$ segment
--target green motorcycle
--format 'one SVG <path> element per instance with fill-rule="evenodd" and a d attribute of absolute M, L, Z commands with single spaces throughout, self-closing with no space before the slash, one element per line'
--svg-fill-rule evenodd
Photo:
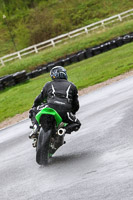
<path fill-rule="evenodd" d="M 52 156 L 57 150 L 57 149 L 65 143 L 64 139 L 65 135 L 66 132 L 65 127 L 67 124 L 68 123 L 63 123 L 61 116 L 53 109 L 48 107 L 46 107 L 41 110 L 41 111 L 37 113 L 36 117 L 35 117 L 40 127 L 40 129 L 38 132 L 38 137 L 34 139 L 33 147 L 35 145 L 36 147 L 36 162 L 40 165 L 47 165 Z M 36 145 L 34 144 L 36 143 Z"/>

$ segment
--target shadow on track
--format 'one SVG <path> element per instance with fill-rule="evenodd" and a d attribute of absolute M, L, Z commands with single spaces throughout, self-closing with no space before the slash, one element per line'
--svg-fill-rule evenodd
<path fill-rule="evenodd" d="M 59 165 L 57 164 L 61 165 L 61 164 L 63 165 L 76 163 L 81 162 L 92 162 L 92 160 L 95 160 L 99 153 L 95 151 L 96 152 L 92 151 L 85 151 L 81 152 L 78 152 L 67 154 L 56 156 L 58 155 L 53 156 L 48 166 L 55 165 Z"/>

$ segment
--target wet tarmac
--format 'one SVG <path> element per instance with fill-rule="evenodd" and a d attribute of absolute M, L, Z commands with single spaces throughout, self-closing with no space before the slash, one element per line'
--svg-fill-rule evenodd
<path fill-rule="evenodd" d="M 30 131 L 29 127 L 30 121 L 26 120 L 0 131 L 0 200 L 81 200 L 133 200 L 133 77 L 131 77 L 108 86 L 104 87 L 79 98 L 81 107 L 77 115 L 83 125 L 79 131 L 66 136 L 66 144 L 55 153 L 48 167 L 40 167 L 35 160 L 35 149 L 32 147 L 31 142 L 28 138 Z"/>

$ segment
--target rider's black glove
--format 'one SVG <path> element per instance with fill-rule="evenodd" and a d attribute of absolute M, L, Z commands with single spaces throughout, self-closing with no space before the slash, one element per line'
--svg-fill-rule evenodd
<path fill-rule="evenodd" d="M 33 117 L 33 113 L 31 108 L 29 111 L 29 118 L 32 118 Z"/>
<path fill-rule="evenodd" d="M 32 114 L 36 112 L 36 107 L 35 107 L 31 106 L 33 107 L 29 110 L 29 118 L 31 118 L 35 115 Z"/>
<path fill-rule="evenodd" d="M 72 110 L 72 114 L 75 115 L 77 113 L 73 111 Z"/>

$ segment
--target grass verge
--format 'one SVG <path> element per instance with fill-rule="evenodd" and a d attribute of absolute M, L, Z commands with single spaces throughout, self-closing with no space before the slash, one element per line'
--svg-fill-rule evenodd
<path fill-rule="evenodd" d="M 68 77 L 69 77 L 69 81 L 72 81 L 77 87 L 79 89 L 93 85 L 104 81 L 108 79 L 119 75 L 132 69 L 133 69 L 133 43 L 130 43 L 116 49 L 114 49 L 103 54 L 98 55 L 89 59 L 74 64 L 67 67 Z M 0 92 L 0 122 L 6 119 L 7 118 L 12 117 L 17 114 L 22 113 L 27 110 L 31 107 L 36 96 L 38 95 L 42 88 L 45 83 L 50 80 L 49 74 L 45 74 L 30 80 L 25 83 L 19 85 L 13 86 L 15 87 L 5 89 L 5 90 Z"/>
<path fill-rule="evenodd" d="M 127 33 L 132 32 L 133 22 L 133 20 L 129 21 L 123 22 L 119 24 L 109 27 L 105 29 L 102 29 L 95 33 L 91 33 L 87 35 L 82 36 L 68 40 L 63 44 L 58 44 L 56 47 L 47 49 L 43 51 L 38 54 L 31 55 L 21 60 L 17 60 L 11 63 L 7 63 L 5 67 L 0 67 L 0 77 L 5 75 L 14 73 L 25 69 L 28 72 L 34 69 L 39 65 L 47 63 L 58 59 L 64 57 L 69 54 L 82 50 L 89 47 L 92 47 L 99 44 Z"/>

